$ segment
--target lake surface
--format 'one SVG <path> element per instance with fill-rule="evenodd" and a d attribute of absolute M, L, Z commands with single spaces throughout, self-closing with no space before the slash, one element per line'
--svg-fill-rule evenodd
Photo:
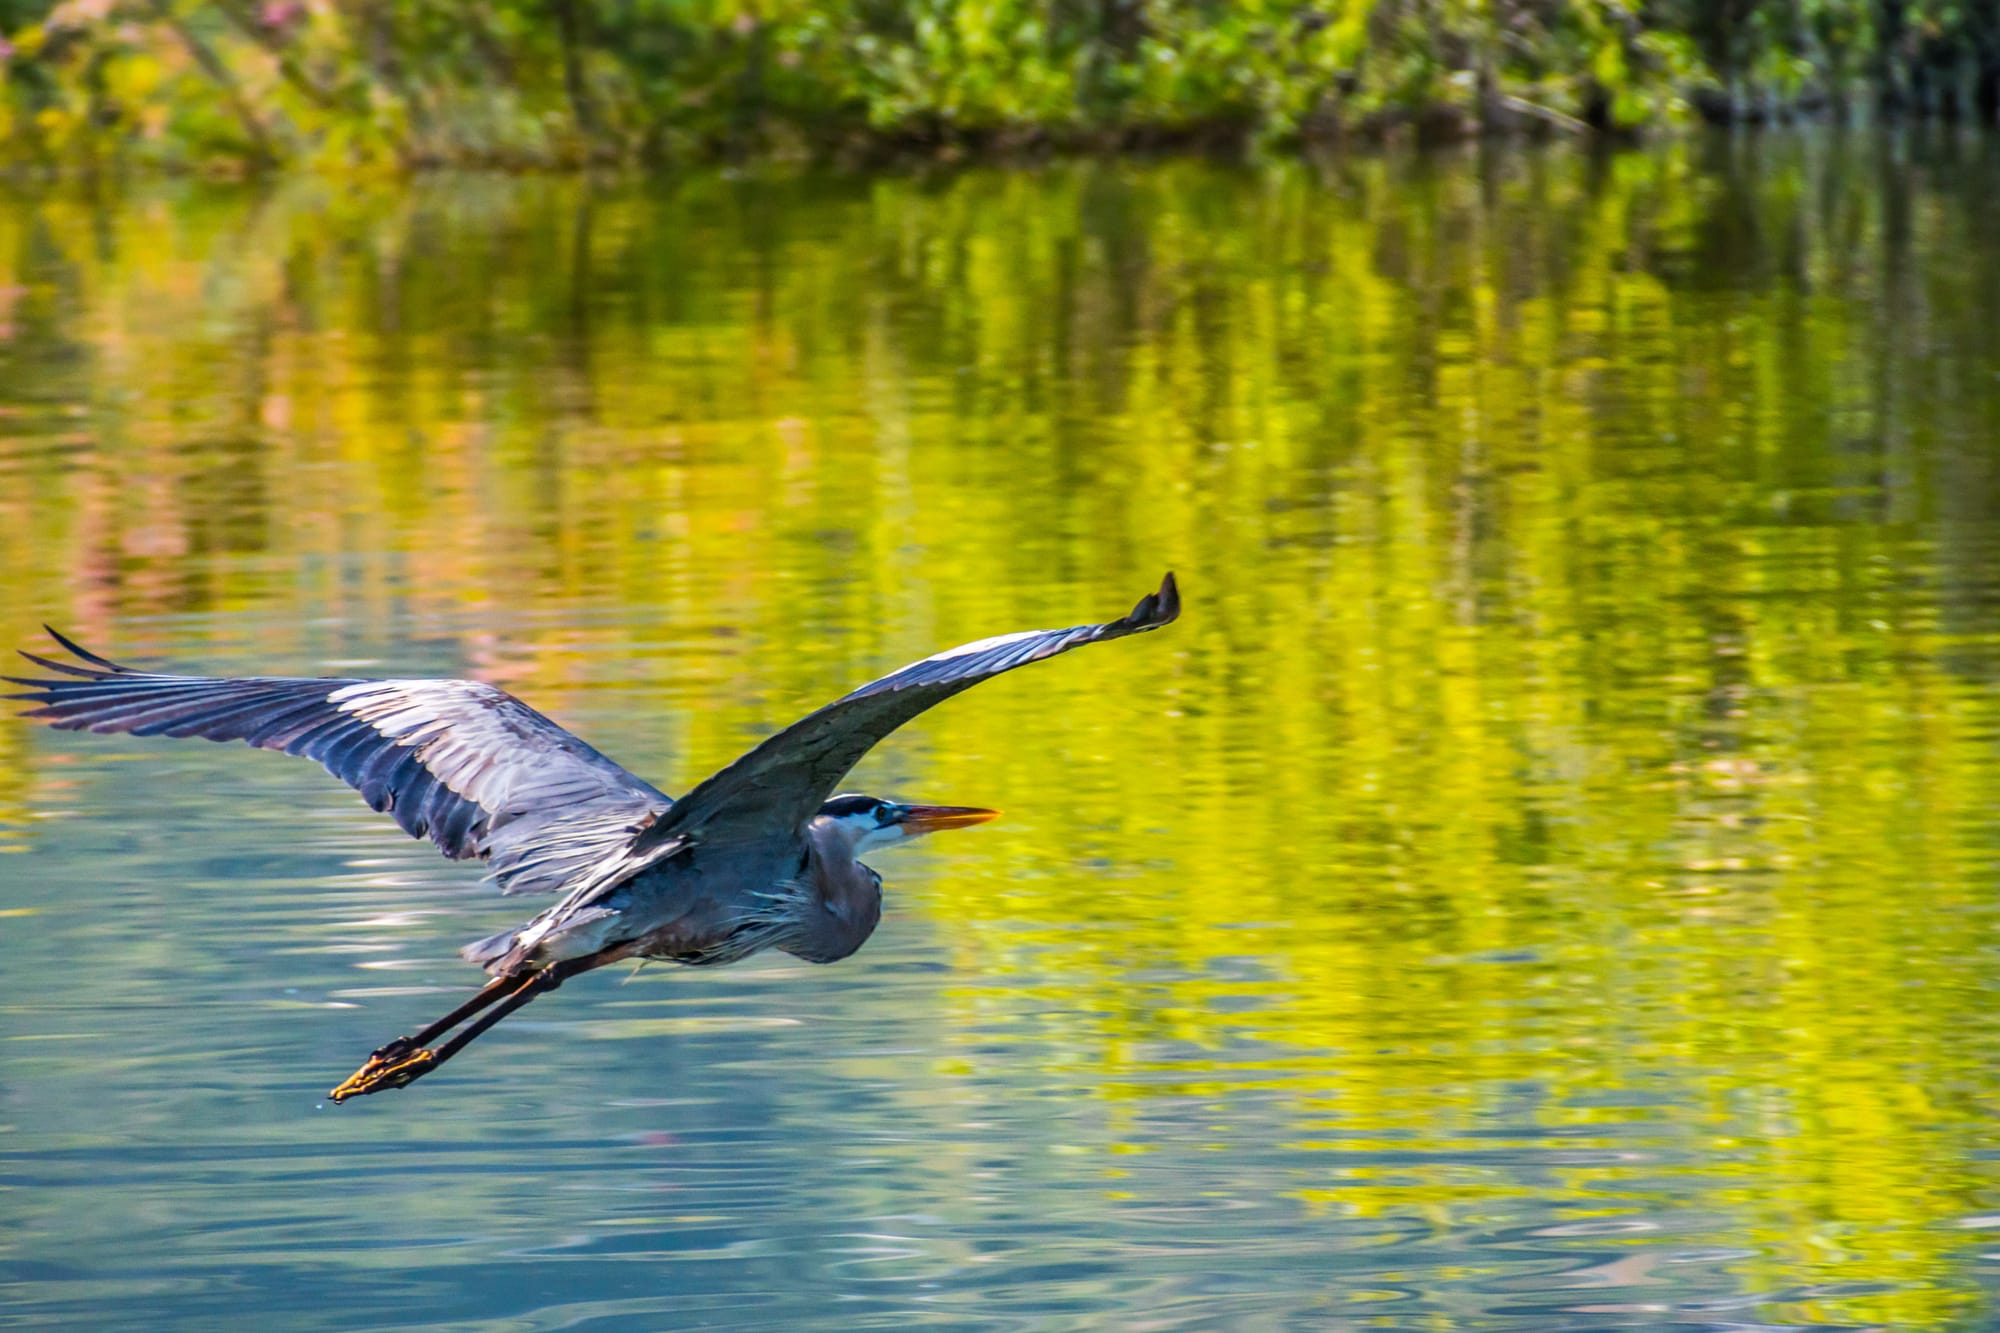
<path fill-rule="evenodd" d="M 1007 810 L 1004 821 L 880 856 L 888 913 L 859 956 L 821 969 L 774 954 L 727 970 L 599 972 L 533 1005 L 419 1086 L 334 1109 L 322 1095 L 374 1046 L 444 1011 L 479 979 L 453 951 L 541 906 L 498 897 L 302 761 L 212 744 L 0 730 L 0 1325 L 105 1329 L 1232 1329 L 1981 1328 L 2000 1310 L 2000 152 L 1991 137 L 1819 135 L 1711 140 L 1598 157 L 1570 148 L 1243 167 L 1176 160 L 884 176 L 107 187 L 0 196 L 0 640 L 31 646 L 44 619 L 136 663 L 238 674 L 470 674 L 513 690 L 675 793 L 803 711 L 901 663 L 970 637 L 1116 616 L 1173 567 L 1188 608 L 1171 630 L 1033 667 L 949 703 L 875 752 L 853 788 Z"/>

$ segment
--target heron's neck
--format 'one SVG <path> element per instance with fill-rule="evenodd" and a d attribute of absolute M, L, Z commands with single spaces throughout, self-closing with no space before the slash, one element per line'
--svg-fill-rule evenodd
<path fill-rule="evenodd" d="M 830 962 L 849 955 L 873 932 L 881 913 L 880 883 L 868 868 L 855 859 L 853 834 L 830 820 L 814 820 L 807 830 L 808 856 L 804 876 L 809 906 L 792 941 L 779 946 L 812 962 Z"/>
<path fill-rule="evenodd" d="M 813 859 L 829 864 L 856 861 L 859 832 L 842 820 L 823 816 L 814 818 L 807 826 L 806 837 Z"/>

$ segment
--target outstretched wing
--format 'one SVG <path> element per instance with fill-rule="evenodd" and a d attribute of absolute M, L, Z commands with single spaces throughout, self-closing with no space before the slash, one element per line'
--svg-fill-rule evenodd
<path fill-rule="evenodd" d="M 98 657 L 51 629 L 50 634 L 78 660 L 72 663 L 21 654 L 62 679 L 1 678 L 30 689 L 8 696 L 42 705 L 23 714 L 62 729 L 231 740 L 315 759 L 415 837 L 428 837 L 451 859 L 485 859 L 506 893 L 555 892 L 604 857 L 625 850 L 638 830 L 671 806 L 671 799 L 506 692 L 482 683 L 457 679 L 221 678 L 139 672 Z"/>
<path fill-rule="evenodd" d="M 1105 624 L 1010 634 L 962 645 L 902 668 L 814 712 L 771 737 L 687 793 L 674 808 L 637 838 L 634 851 L 681 835 L 712 842 L 774 834 L 804 825 L 852 767 L 873 747 L 901 725 L 956 694 L 998 674 L 1086 645 L 1156 629 L 1176 620 L 1181 606 L 1174 576 L 1168 572 L 1157 591 L 1143 598 L 1127 617 Z"/>

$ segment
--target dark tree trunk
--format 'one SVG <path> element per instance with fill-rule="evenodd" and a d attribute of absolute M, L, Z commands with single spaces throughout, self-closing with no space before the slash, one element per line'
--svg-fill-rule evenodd
<path fill-rule="evenodd" d="M 578 0 L 552 0 L 552 6 L 558 25 L 562 55 L 565 88 L 579 134 L 587 141 L 594 141 L 598 135 L 599 125 L 582 66 L 582 51 L 586 37 Z"/>

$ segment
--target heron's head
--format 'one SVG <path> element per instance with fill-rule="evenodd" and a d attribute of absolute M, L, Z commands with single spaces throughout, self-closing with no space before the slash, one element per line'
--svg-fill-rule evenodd
<path fill-rule="evenodd" d="M 996 818 L 1000 812 L 984 808 L 901 804 L 872 796 L 842 793 L 822 804 L 816 818 L 835 822 L 852 837 L 855 855 L 893 846 L 912 838 L 945 829 L 971 826 Z"/>

